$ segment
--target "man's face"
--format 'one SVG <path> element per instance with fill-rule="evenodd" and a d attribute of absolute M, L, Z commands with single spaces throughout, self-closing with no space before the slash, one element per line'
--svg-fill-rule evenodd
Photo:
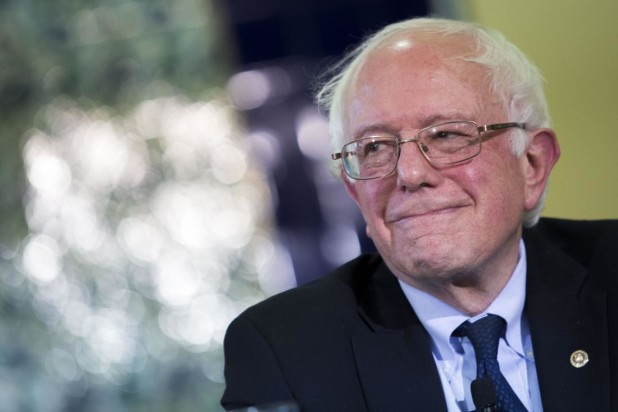
<path fill-rule="evenodd" d="M 348 190 L 359 206 L 367 224 L 367 232 L 390 268 L 402 280 L 421 289 L 434 288 L 445 282 L 454 282 L 464 285 L 477 277 L 496 272 L 509 275 L 516 263 L 523 209 L 533 205 L 537 198 L 526 190 L 526 169 L 525 156 L 518 160 L 509 150 L 509 129 L 483 143 L 481 154 L 469 161 L 458 165 L 435 167 L 428 163 L 414 143 L 403 144 L 396 172 L 386 178 L 346 183 Z M 507 118 L 503 106 L 487 92 L 485 73 L 478 65 L 449 58 L 444 51 L 461 51 L 462 45 L 452 41 L 394 47 L 374 53 L 361 71 L 348 96 L 346 123 L 348 141 L 372 134 L 393 133 L 404 139 L 412 139 L 421 128 L 452 120 L 471 120 L 480 125 L 513 121 Z"/>

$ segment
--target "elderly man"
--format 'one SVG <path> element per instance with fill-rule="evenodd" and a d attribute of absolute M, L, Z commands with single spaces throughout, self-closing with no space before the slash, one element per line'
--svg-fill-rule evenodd
<path fill-rule="evenodd" d="M 548 178 L 560 150 L 549 121 L 539 72 L 515 47 L 498 34 L 468 23 L 436 19 L 413 19 L 390 25 L 368 39 L 337 67 L 335 75 L 320 92 L 319 99 L 329 110 L 335 159 L 347 189 L 365 217 L 367 233 L 380 253 L 360 256 L 320 280 L 268 299 L 243 313 L 228 328 L 225 345 L 227 387 L 221 403 L 227 408 L 289 401 L 306 411 L 549 411 L 618 411 L 618 224 L 614 222 L 582 222 L 539 218 Z"/>

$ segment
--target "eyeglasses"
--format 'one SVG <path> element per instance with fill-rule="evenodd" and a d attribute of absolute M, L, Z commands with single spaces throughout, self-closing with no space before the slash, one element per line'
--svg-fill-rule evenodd
<path fill-rule="evenodd" d="M 414 138 L 402 140 L 398 136 L 388 135 L 375 135 L 355 140 L 343 146 L 340 152 L 331 154 L 333 160 L 341 159 L 346 173 L 350 178 L 358 180 L 365 180 L 376 179 L 388 176 L 395 171 L 400 154 L 400 146 L 405 143 L 415 142 L 426 159 L 434 166 L 460 164 L 480 154 L 482 142 L 494 136 L 480 135 L 483 133 L 511 128 L 518 128 L 525 129 L 525 124 L 512 122 L 479 126 L 473 121 L 453 121 L 431 126 L 420 130 Z"/>

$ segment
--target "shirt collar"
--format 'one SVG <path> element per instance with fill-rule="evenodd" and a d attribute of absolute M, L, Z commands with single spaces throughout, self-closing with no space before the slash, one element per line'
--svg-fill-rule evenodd
<path fill-rule="evenodd" d="M 452 348 L 449 342 L 452 332 L 462 323 L 470 318 L 452 307 L 434 297 L 399 280 L 400 286 L 422 324 L 431 336 L 436 355 L 443 360 L 452 355 Z M 484 312 L 472 319 L 476 319 L 484 316 L 489 313 L 501 316 L 508 323 L 505 336 L 507 344 L 518 353 L 523 356 L 524 352 L 522 337 L 522 317 L 525 298 L 526 276 L 526 254 L 523 239 L 519 246 L 519 259 L 514 271 L 506 285 L 497 297 Z"/>

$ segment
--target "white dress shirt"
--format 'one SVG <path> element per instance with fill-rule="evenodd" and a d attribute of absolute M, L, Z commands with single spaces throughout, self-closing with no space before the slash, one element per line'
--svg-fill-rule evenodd
<path fill-rule="evenodd" d="M 500 339 L 498 357 L 501 371 L 528 411 L 541 412 L 542 407 L 528 323 L 523 310 L 525 299 L 526 275 L 526 255 L 523 241 L 520 241 L 518 263 L 510 279 L 499 295 L 483 313 L 471 318 L 432 296 L 400 281 L 401 288 L 423 325 L 430 334 L 432 341 L 432 352 L 438 369 L 449 412 L 471 411 L 475 410 L 470 391 L 470 384 L 476 377 L 476 363 L 473 348 L 468 338 L 451 337 L 453 331 L 466 320 L 476 320 L 490 313 L 500 316 L 508 322 L 504 340 Z"/>

